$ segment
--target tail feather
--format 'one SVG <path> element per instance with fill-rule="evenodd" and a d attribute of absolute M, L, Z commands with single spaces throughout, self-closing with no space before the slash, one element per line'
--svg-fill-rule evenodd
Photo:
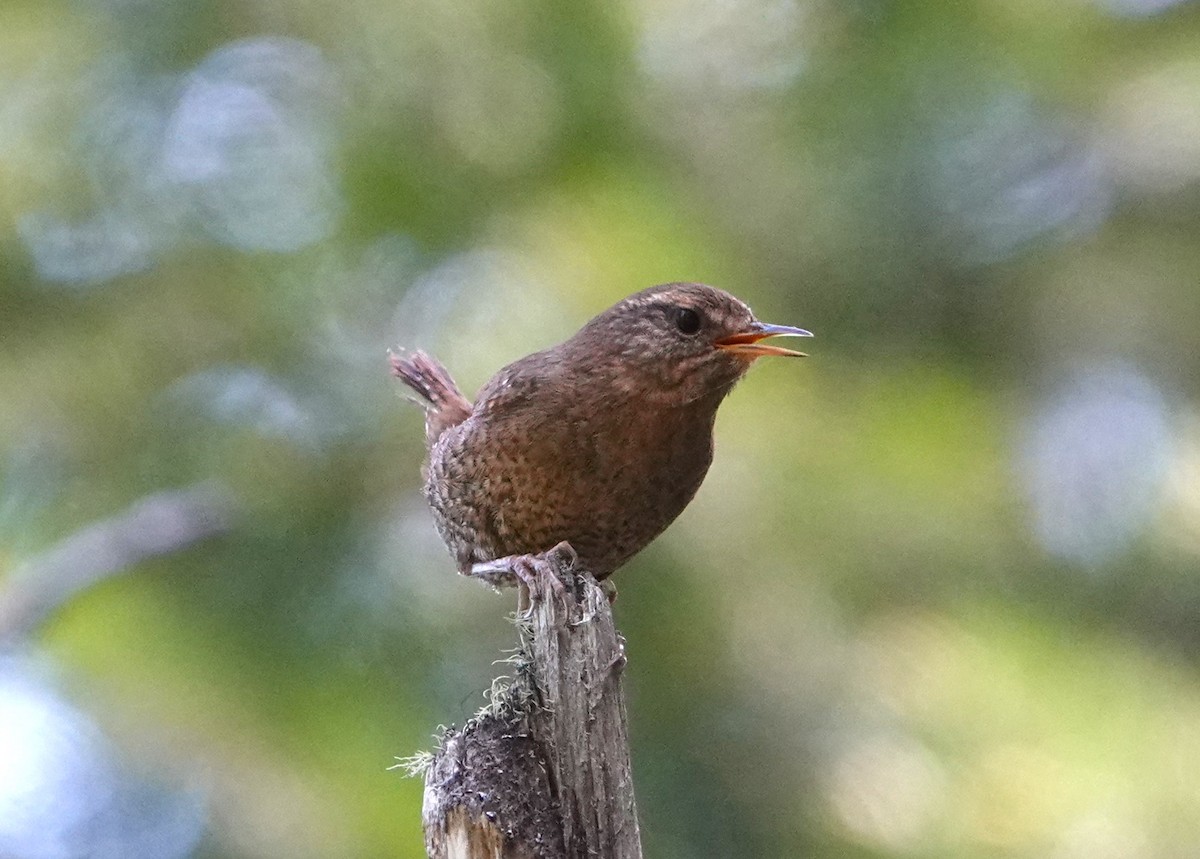
<path fill-rule="evenodd" d="M 472 413 L 472 403 L 462 393 L 444 366 L 425 352 L 417 350 L 410 352 L 390 352 L 389 357 L 393 373 L 416 395 L 416 400 L 426 411 L 426 428 L 427 444 L 432 445 L 445 430 L 462 422 Z"/>

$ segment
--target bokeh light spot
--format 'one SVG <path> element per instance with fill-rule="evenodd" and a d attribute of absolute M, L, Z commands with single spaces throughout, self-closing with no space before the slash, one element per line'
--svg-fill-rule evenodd
<path fill-rule="evenodd" d="M 1127 547 L 1146 528 L 1161 500 L 1172 443 L 1168 403 L 1159 388 L 1147 377 L 1126 364 L 1095 365 L 1069 375 L 1030 415 L 1019 468 L 1029 498 L 1033 532 L 1041 547 L 1054 556 L 1085 566 L 1097 566 Z"/>

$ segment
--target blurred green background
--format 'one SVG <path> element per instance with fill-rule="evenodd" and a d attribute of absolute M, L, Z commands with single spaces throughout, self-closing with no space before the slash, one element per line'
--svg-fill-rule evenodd
<path fill-rule="evenodd" d="M 635 769 L 647 857 L 1003 857 L 1144 859 L 1200 854 L 1200 5 L 1169 0 L 630 0 L 560 3 L 547 0 L 255 0 L 4 0 L 0 31 L 0 621 L 0 857 L 240 858 L 421 856 L 420 784 L 386 768 L 475 711 L 512 636 L 511 600 L 457 577 L 420 498 L 421 418 L 387 374 L 386 347 L 418 345 L 438 354 L 470 392 L 508 361 L 561 340 L 594 313 L 647 284 L 684 279 L 717 283 L 750 302 L 761 318 L 814 330 L 808 362 L 761 362 L 721 409 L 715 465 L 695 502 L 667 534 L 619 573 Z M 59 605 L 39 624 L 29 602 Z"/>

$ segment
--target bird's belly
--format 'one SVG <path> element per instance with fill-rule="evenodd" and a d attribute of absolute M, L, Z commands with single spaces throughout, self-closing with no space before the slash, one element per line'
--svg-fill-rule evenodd
<path fill-rule="evenodd" d="M 472 451 L 486 447 L 472 443 L 470 427 L 446 435 L 432 453 L 425 491 L 440 533 L 462 570 L 474 562 L 508 555 L 543 552 L 566 539 L 579 555 L 581 566 L 600 578 L 606 577 L 660 534 L 682 511 L 699 487 L 711 460 L 711 435 L 695 439 L 673 436 L 648 444 L 611 436 L 601 441 L 584 433 L 558 440 L 558 444 L 531 444 L 527 438 L 510 445 L 486 445 L 487 458 L 472 456 Z M 536 457 L 534 450 L 551 452 Z"/>
<path fill-rule="evenodd" d="M 709 458 L 698 454 L 688 464 L 686 469 L 664 467 L 670 462 L 642 462 L 626 459 L 619 468 L 594 473 L 584 480 L 568 504 L 567 526 L 571 536 L 567 538 L 585 562 L 590 562 L 598 577 L 608 575 L 644 548 L 674 521 L 690 501 L 699 487 L 707 470 Z"/>

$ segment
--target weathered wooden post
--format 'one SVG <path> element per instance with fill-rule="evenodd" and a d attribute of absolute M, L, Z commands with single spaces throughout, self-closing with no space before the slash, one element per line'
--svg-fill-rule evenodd
<path fill-rule="evenodd" d="M 585 572 L 563 570 L 566 597 L 548 595 L 534 603 L 528 617 L 519 622 L 521 640 L 511 683 L 493 693 L 492 704 L 462 728 L 447 730 L 426 771 L 423 818 L 426 846 L 430 859 L 641 859 L 641 848 L 633 787 L 625 708 L 621 684 L 625 660 L 623 642 L 616 631 L 608 599 L 593 577 Z"/>

